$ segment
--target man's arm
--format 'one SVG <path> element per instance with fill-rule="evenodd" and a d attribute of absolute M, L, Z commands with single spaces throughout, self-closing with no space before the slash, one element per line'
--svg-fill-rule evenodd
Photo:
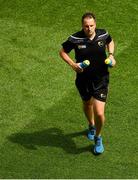
<path fill-rule="evenodd" d="M 112 40 L 108 45 L 107 43 L 108 54 L 109 52 L 109 57 L 107 58 L 111 59 L 112 63 L 112 66 L 115 66 L 116 62 L 116 60 L 114 58 L 114 41 Z"/>
<path fill-rule="evenodd" d="M 70 57 L 64 50 L 63 48 L 62 48 L 59 53 L 61 58 L 68 64 L 72 67 L 72 69 L 78 73 L 84 72 L 83 71 L 83 70 L 79 65 L 79 64 L 74 62 Z"/>

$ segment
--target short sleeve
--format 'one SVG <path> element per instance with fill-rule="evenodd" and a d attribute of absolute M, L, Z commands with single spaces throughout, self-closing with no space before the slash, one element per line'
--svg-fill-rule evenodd
<path fill-rule="evenodd" d="M 73 49 L 74 49 L 74 43 L 72 43 L 72 42 L 68 40 L 66 41 L 63 43 L 62 42 L 62 46 L 65 52 L 68 53 Z"/>
<path fill-rule="evenodd" d="M 111 36 L 109 34 L 106 39 L 106 43 L 109 44 L 112 40 Z"/>

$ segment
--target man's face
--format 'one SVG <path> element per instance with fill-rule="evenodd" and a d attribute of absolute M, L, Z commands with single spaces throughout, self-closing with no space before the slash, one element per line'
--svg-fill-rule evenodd
<path fill-rule="evenodd" d="M 87 37 L 91 37 L 95 32 L 96 24 L 95 20 L 92 18 L 86 18 L 83 20 L 82 27 Z"/>

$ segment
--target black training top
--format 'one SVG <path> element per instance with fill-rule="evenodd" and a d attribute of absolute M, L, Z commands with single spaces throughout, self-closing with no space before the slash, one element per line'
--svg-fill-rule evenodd
<path fill-rule="evenodd" d="M 80 76 L 84 76 L 92 78 L 98 77 L 102 77 L 106 75 L 108 75 L 108 67 L 104 62 L 107 56 L 106 55 L 106 45 L 112 41 L 112 39 L 110 35 L 103 29 L 96 29 L 96 35 L 93 40 L 90 40 L 85 34 L 83 30 L 79 31 L 69 37 L 67 41 L 65 41 L 62 45 L 65 52 L 68 53 L 73 49 L 74 49 L 75 53 L 75 58 L 77 63 L 81 62 L 85 60 L 89 60 L 90 61 L 90 65 L 86 68 L 84 69 L 83 73 L 77 74 L 78 78 Z"/>

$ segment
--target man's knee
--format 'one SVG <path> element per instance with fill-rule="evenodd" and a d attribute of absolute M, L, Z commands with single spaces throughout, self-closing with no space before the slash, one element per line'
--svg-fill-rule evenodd
<path fill-rule="evenodd" d="M 105 121 L 105 116 L 103 112 L 97 112 L 96 111 L 95 116 L 97 120 L 102 122 L 103 124 Z"/>
<path fill-rule="evenodd" d="M 104 119 L 105 117 L 104 113 L 102 112 L 96 112 L 95 115 L 100 119 Z"/>

